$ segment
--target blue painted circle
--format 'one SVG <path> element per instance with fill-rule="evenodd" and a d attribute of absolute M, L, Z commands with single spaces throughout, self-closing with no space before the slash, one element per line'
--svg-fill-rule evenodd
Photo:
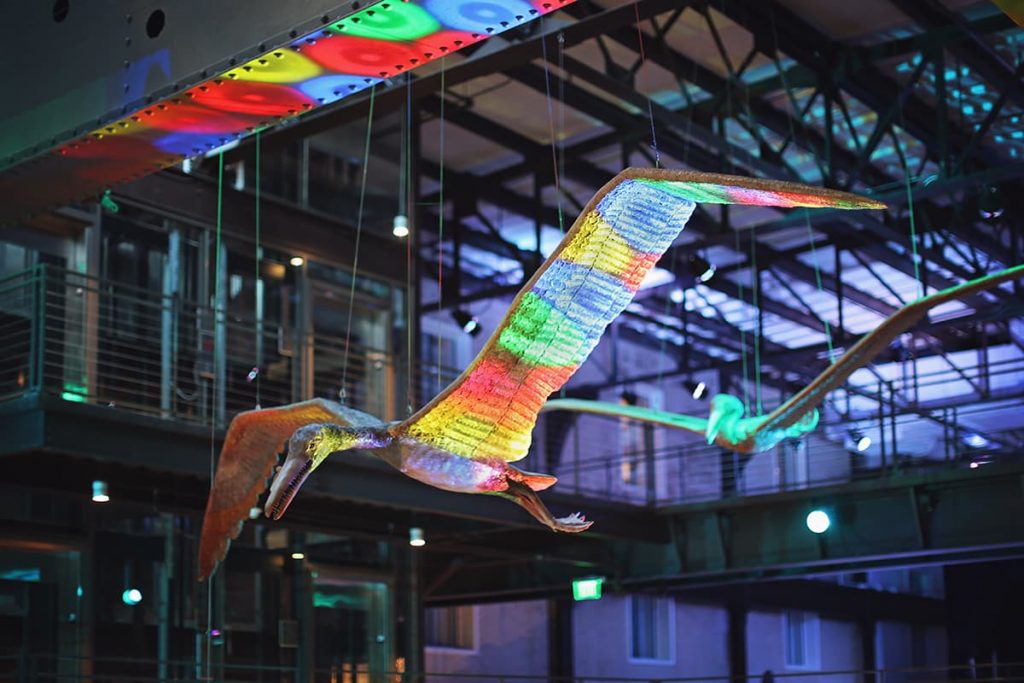
<path fill-rule="evenodd" d="M 500 2 L 493 0 L 475 0 L 468 2 L 453 2 L 449 0 L 426 0 L 426 9 L 442 23 L 453 29 L 470 32 L 483 33 L 489 28 L 498 33 L 508 27 L 501 25 L 503 21 L 510 25 L 520 23 L 518 17 L 529 18 L 533 7 L 527 2 L 520 0 L 505 0 Z"/>

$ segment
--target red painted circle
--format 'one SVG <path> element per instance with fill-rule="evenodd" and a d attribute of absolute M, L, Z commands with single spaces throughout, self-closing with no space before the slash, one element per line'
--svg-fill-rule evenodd
<path fill-rule="evenodd" d="M 195 103 L 220 111 L 266 117 L 280 117 L 299 112 L 315 104 L 313 100 L 292 88 L 284 85 L 246 81 L 225 80 L 218 84 L 211 83 L 190 90 Z"/>
<path fill-rule="evenodd" d="M 421 50 L 410 44 L 352 36 L 334 36 L 318 40 L 315 44 L 303 46 L 303 52 L 307 57 L 328 68 L 340 73 L 378 77 L 413 67 L 412 60 L 422 63 L 426 61 Z"/>
<path fill-rule="evenodd" d="M 249 127 L 258 125 L 261 117 L 220 111 L 191 103 L 168 103 L 165 110 L 155 107 L 145 110 L 139 114 L 142 124 L 156 129 L 204 133 L 229 133 L 240 132 Z"/>

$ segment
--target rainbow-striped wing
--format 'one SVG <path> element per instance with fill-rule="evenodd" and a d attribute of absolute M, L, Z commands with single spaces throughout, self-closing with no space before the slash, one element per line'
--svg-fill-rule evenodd
<path fill-rule="evenodd" d="M 625 309 L 645 276 L 682 230 L 698 202 L 752 204 L 788 207 L 883 208 L 879 203 L 845 193 L 794 184 L 740 177 L 653 169 L 629 169 L 617 175 L 593 197 L 552 255 L 526 284 L 485 346 L 467 370 L 438 396 L 396 429 L 398 433 L 467 458 L 495 458 L 513 462 L 527 455 L 538 411 L 550 394 L 560 389 L 595 347 L 606 326 Z"/>

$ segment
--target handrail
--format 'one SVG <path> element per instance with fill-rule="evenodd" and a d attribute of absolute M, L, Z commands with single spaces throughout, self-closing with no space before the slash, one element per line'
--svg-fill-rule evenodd
<path fill-rule="evenodd" d="M 387 418 L 408 415 L 407 386 L 416 387 L 415 405 L 460 373 L 456 368 L 437 368 L 431 360 L 409 367 L 406 356 L 352 343 L 347 372 L 340 372 L 345 354 L 345 339 L 318 331 L 307 335 L 282 337 L 276 322 L 260 321 L 236 311 L 214 312 L 214 307 L 41 263 L 0 280 L 0 401 L 36 390 L 70 400 L 117 407 L 166 419 L 207 425 L 256 406 L 256 390 L 250 374 L 258 348 L 262 348 L 259 403 L 264 407 L 301 400 L 300 385 L 335 400 L 342 389 L 349 405 Z M 665 505 L 828 485 L 865 477 L 897 477 L 922 467 L 957 468 L 971 465 L 979 452 L 960 444 L 957 422 L 978 408 L 972 405 L 926 408 L 953 425 L 943 432 L 944 457 L 906 458 L 905 448 L 893 447 L 890 435 L 922 420 L 916 402 L 892 402 L 893 394 L 913 387 L 897 379 L 877 386 L 881 407 L 843 417 L 827 411 L 817 430 L 805 441 L 813 451 L 798 455 L 788 445 L 753 457 L 728 455 L 716 447 L 662 428 L 620 439 L 621 426 L 612 418 L 551 413 L 543 415 L 523 469 L 550 470 L 560 479 L 559 489 L 641 505 Z M 1024 361 L 1018 358 L 964 365 L 957 371 L 942 369 L 916 375 L 917 388 L 933 385 L 952 375 L 985 376 L 1004 388 L 1024 372 Z M 844 433 L 852 425 L 875 431 L 878 441 L 887 440 L 879 455 L 853 453 L 826 436 Z M 1019 454 L 1019 450 L 995 442 L 981 451 L 983 461 Z M 214 336 L 224 335 L 232 351 L 219 366 L 212 352 Z M 1024 393 L 1001 396 L 995 390 L 988 400 L 1024 405 Z"/>
<path fill-rule="evenodd" d="M 1006 682 L 1024 680 L 1024 662 L 1011 662 L 993 661 L 931 667 L 925 666 L 885 667 L 870 669 L 839 669 L 831 670 L 771 671 L 772 677 L 777 680 L 853 676 L 863 677 L 873 675 L 880 681 L 889 676 L 911 676 L 919 674 L 947 674 L 938 680 L 969 680 L 975 683 L 986 681 L 999 681 Z M 358 670 L 357 675 L 379 680 L 387 679 L 396 680 L 432 678 L 510 681 L 561 681 L 567 683 L 653 683 L 681 683 L 716 682 L 735 683 L 740 680 L 760 680 L 762 675 L 751 675 L 738 678 L 730 675 L 635 677 L 625 676 L 592 676 L 588 675 L 560 676 L 529 674 L 489 673 L 382 671 Z M 194 660 L 115 657 L 76 657 L 63 655 L 32 653 L 33 654 L 0 655 L 0 663 L 9 662 L 21 664 L 41 661 L 85 664 L 134 665 L 174 667 L 189 670 L 198 666 L 203 672 L 245 671 L 254 672 L 299 673 L 299 667 L 245 662 L 198 662 Z M 81 674 L 41 673 L 45 676 L 57 676 L 63 679 L 115 680 L 108 675 L 93 672 L 87 675 Z M 337 673 L 340 667 L 327 668 L 312 668 L 312 675 Z M 1013 676 L 1000 675 L 998 671 L 1016 671 L 1020 672 Z M 978 670 L 995 672 L 990 676 L 976 676 Z M 137 674 L 121 674 L 135 680 L 140 680 Z M 176 678 L 162 680 L 193 680 Z M 972 674 L 963 678 L 962 673 Z"/>

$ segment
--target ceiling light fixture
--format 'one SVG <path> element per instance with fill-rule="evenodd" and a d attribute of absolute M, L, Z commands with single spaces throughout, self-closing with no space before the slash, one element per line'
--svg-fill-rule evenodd
<path fill-rule="evenodd" d="M 92 502 L 103 503 L 109 502 L 110 498 L 108 494 L 107 482 L 100 480 L 94 480 L 92 483 Z"/>
<path fill-rule="evenodd" d="M 409 236 L 408 222 L 408 218 L 404 215 L 399 214 L 394 217 L 392 233 L 396 237 L 403 238 Z"/>
<path fill-rule="evenodd" d="M 476 317 L 464 309 L 457 309 L 452 312 L 452 317 L 462 330 L 462 331 L 471 336 L 477 336 L 482 330 Z"/>
<path fill-rule="evenodd" d="M 688 389 L 690 390 L 692 398 L 696 400 L 701 400 L 706 394 L 707 384 L 702 381 L 694 382 L 692 381 L 688 383 Z"/>
<path fill-rule="evenodd" d="M 847 447 L 851 445 L 859 452 L 864 452 L 872 445 L 872 439 L 859 430 L 857 429 L 851 429 L 848 431 L 849 439 Z"/>

